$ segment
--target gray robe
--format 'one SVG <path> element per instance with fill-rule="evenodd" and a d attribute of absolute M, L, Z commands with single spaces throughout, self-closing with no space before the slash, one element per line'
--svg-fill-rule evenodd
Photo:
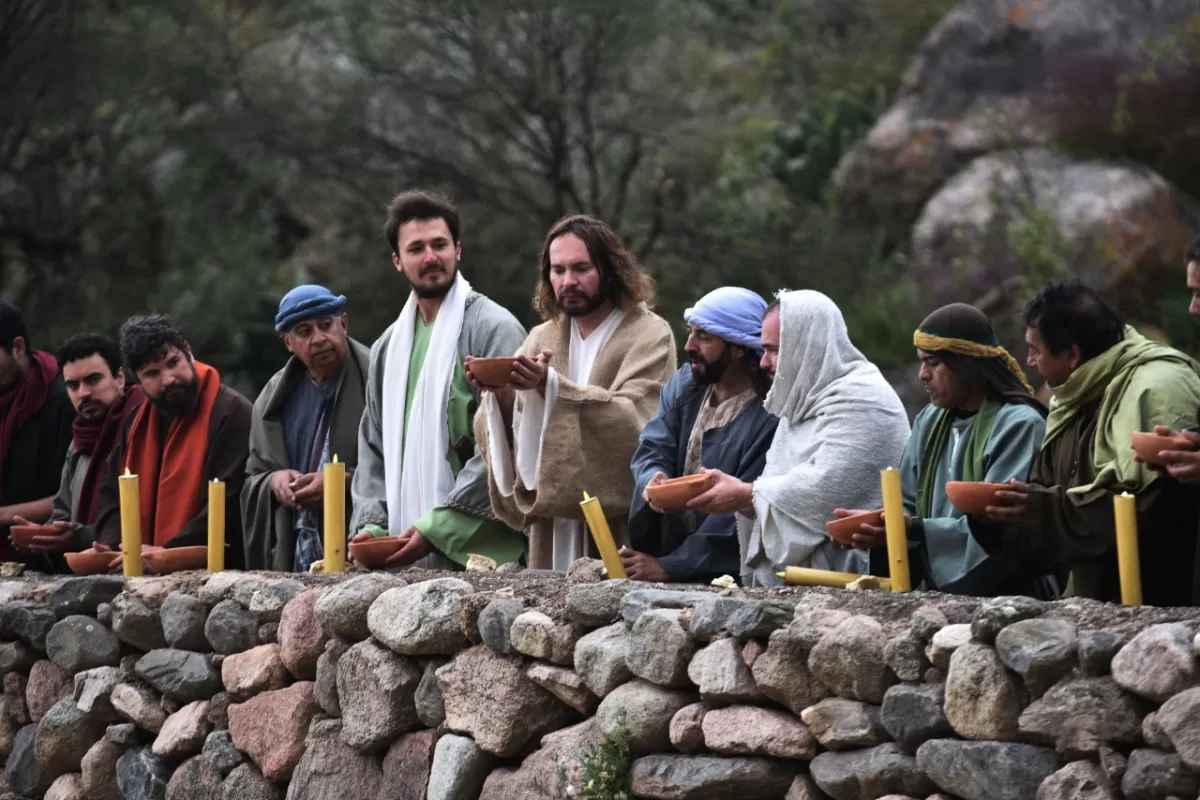
<path fill-rule="evenodd" d="M 74 511 L 78 503 L 84 480 L 91 460 L 90 456 L 77 452 L 73 442 L 68 448 L 62 474 L 62 480 L 58 491 L 53 500 L 52 514 L 48 522 L 73 522 L 75 517 Z M 76 531 L 76 540 L 72 548 L 82 550 L 92 546 L 95 539 L 94 527 L 90 525 L 82 525 Z"/>

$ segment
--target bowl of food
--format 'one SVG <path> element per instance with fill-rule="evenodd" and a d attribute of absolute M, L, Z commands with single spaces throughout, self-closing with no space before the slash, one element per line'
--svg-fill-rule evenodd
<path fill-rule="evenodd" d="M 827 530 L 834 541 L 846 547 L 855 547 L 853 536 L 858 533 L 862 524 L 878 527 L 882 527 L 884 522 L 882 509 L 853 515 L 835 520 L 826 523 Z"/>
<path fill-rule="evenodd" d="M 1131 437 L 1131 447 L 1143 462 L 1154 465 L 1160 465 L 1164 463 L 1159 454 L 1163 451 L 1170 450 L 1195 450 L 1196 444 L 1191 440 L 1181 436 L 1165 436 L 1154 433 L 1140 432 L 1134 432 Z"/>
<path fill-rule="evenodd" d="M 143 556 L 153 572 L 160 575 L 189 570 L 206 569 L 208 557 L 207 546 L 192 546 L 189 547 L 165 548 L 144 553 Z"/>
<path fill-rule="evenodd" d="M 54 525 L 12 525 L 9 530 L 10 541 L 22 548 L 27 548 L 31 546 L 35 537 L 44 536 L 52 536 L 60 533 Z"/>
<path fill-rule="evenodd" d="M 112 551 L 102 552 L 85 551 L 85 552 L 64 553 L 68 567 L 77 575 L 92 575 L 109 573 L 109 566 L 115 558 L 122 558 L 122 553 Z"/>
<path fill-rule="evenodd" d="M 704 493 L 712 486 L 712 476 L 703 473 L 668 480 L 659 484 L 648 486 L 646 490 L 647 497 L 653 505 L 665 511 L 681 511 L 686 510 L 688 502 Z"/>
<path fill-rule="evenodd" d="M 1002 483 L 951 481 L 945 485 L 946 494 L 951 503 L 960 511 L 967 515 L 980 516 L 985 514 L 987 507 L 996 505 L 995 498 L 996 492 L 1010 488 L 1008 484 Z"/>
<path fill-rule="evenodd" d="M 466 368 L 478 384 L 491 388 L 500 388 L 510 384 L 512 371 L 517 361 L 517 357 L 495 357 L 493 358 L 474 358 L 466 364 Z"/>
<path fill-rule="evenodd" d="M 408 541 L 408 537 L 400 536 L 383 536 L 360 542 L 350 542 L 349 547 L 350 556 L 360 565 L 369 569 L 375 569 L 385 566 L 385 560 L 401 549 Z"/>

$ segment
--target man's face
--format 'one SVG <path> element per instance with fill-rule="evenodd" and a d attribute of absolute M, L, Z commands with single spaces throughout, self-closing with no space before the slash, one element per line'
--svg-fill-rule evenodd
<path fill-rule="evenodd" d="M 136 378 L 147 397 L 162 412 L 171 418 L 184 415 L 196 405 L 199 395 L 198 378 L 190 355 L 173 346 L 168 348 L 160 358 L 145 365 L 136 372 Z"/>
<path fill-rule="evenodd" d="M 760 362 L 761 367 L 775 377 L 779 357 L 780 335 L 780 310 L 776 308 L 769 312 L 763 321 L 762 332 L 763 355 Z"/>
<path fill-rule="evenodd" d="M 1028 348 L 1027 365 L 1035 368 L 1051 387 L 1064 384 L 1081 363 L 1080 352 L 1076 344 L 1056 355 L 1051 352 L 1037 328 L 1031 327 L 1026 330 L 1025 339 Z"/>
<path fill-rule="evenodd" d="M 1189 309 L 1190 315 L 1200 316 L 1200 261 L 1189 261 L 1187 265 L 1187 284 L 1188 288 L 1192 293 L 1192 297 Z"/>
<path fill-rule="evenodd" d="M 697 383 L 704 385 L 719 383 L 735 359 L 734 346 L 694 325 L 689 324 L 687 340 L 685 344 L 685 355 L 691 366 L 692 374 Z"/>
<path fill-rule="evenodd" d="M 551 288 L 560 307 L 568 316 L 577 317 L 586 316 L 600 309 L 608 298 L 602 290 L 602 278 L 599 268 L 593 264 L 585 243 L 577 235 L 567 233 L 551 241 L 549 252 Z"/>
<path fill-rule="evenodd" d="M 409 281 L 418 298 L 438 298 L 446 295 L 454 283 L 458 261 L 461 256 L 461 245 L 454 242 L 447 224 L 441 217 L 429 220 L 413 220 L 401 225 L 398 234 L 398 253 L 393 253 L 393 262 Z"/>
<path fill-rule="evenodd" d="M 971 394 L 970 386 L 936 355 L 918 349 L 918 356 L 920 360 L 919 379 L 923 384 L 932 404 L 938 408 L 949 409 L 965 409 Z"/>
<path fill-rule="evenodd" d="M 23 337 L 15 337 L 11 351 L 0 348 L 0 393 L 5 393 L 15 388 L 20 384 L 24 374 L 22 362 L 27 350 L 25 341 Z"/>
<path fill-rule="evenodd" d="M 119 368 L 115 376 L 103 357 L 97 353 L 84 358 L 63 364 L 62 371 L 69 397 L 79 416 L 90 422 L 96 422 L 104 419 L 112 405 L 120 398 L 124 391 L 125 381 L 123 373 Z"/>
<path fill-rule="evenodd" d="M 347 316 L 343 314 L 338 316 L 327 315 L 319 318 L 302 321 L 282 336 L 289 351 L 294 354 L 303 362 L 310 372 L 318 374 L 331 373 L 340 370 L 347 348 L 347 337 L 348 325 Z"/>

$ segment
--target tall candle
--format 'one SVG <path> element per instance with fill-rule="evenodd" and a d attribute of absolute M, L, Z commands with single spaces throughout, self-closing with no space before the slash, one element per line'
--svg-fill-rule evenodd
<path fill-rule="evenodd" d="M 345 514 L 345 463 L 339 462 L 336 453 L 330 462 L 325 464 L 323 469 L 324 479 L 323 501 L 324 513 L 324 546 L 323 567 L 325 572 L 344 572 L 346 561 L 346 544 L 347 534 Z"/>
<path fill-rule="evenodd" d="M 886 537 L 890 578 L 893 591 L 911 591 L 911 583 L 907 552 L 906 526 L 901 485 L 901 477 L 898 469 L 890 468 L 881 471 Z"/>
<path fill-rule="evenodd" d="M 1129 605 L 1142 605 L 1142 584 L 1140 570 L 1140 559 L 1136 510 L 1136 497 L 1126 492 L 1113 497 L 1114 507 L 1119 578 L 1122 604 Z"/>
<path fill-rule="evenodd" d="M 584 492 L 584 500 L 580 504 L 593 538 L 599 551 L 609 577 L 616 579 L 626 579 L 627 577 L 610 529 L 605 518 L 598 499 Z"/>
<path fill-rule="evenodd" d="M 776 572 L 778 576 L 784 578 L 786 585 L 826 586 L 838 588 L 845 588 L 847 584 L 866 577 L 860 574 L 801 567 L 787 566 L 783 572 Z M 892 591 L 892 581 L 887 578 L 878 578 L 880 587 L 884 591 Z"/>
<path fill-rule="evenodd" d="M 218 572 L 224 570 L 225 555 L 226 489 L 225 483 L 215 478 L 208 486 L 208 548 L 207 563 L 209 572 Z"/>
<path fill-rule="evenodd" d="M 142 541 L 139 483 L 138 475 L 131 474 L 127 467 L 125 473 L 119 479 L 119 492 L 121 523 L 121 537 L 123 554 L 123 574 L 127 577 L 138 577 L 143 574 L 141 553 Z"/>

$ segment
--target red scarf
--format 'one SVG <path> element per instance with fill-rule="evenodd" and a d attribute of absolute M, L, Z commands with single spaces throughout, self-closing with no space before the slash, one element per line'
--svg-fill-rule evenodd
<path fill-rule="evenodd" d="M 100 421 L 89 421 L 80 415 L 76 417 L 73 424 L 73 440 L 76 451 L 90 458 L 74 513 L 74 521 L 87 525 L 95 523 L 98 511 L 99 483 L 106 462 L 117 442 L 128 414 L 141 406 L 145 397 L 140 387 L 135 384 L 126 387 L 122 396 L 110 407 L 106 416 Z"/>
<path fill-rule="evenodd" d="M 30 364 L 20 384 L 14 389 L 0 396 L 0 503 L 7 503 L 3 495 L 3 472 L 4 464 L 15 436 L 44 405 L 48 397 L 50 388 L 58 376 L 58 365 L 54 355 L 41 351 L 31 351 Z"/>

